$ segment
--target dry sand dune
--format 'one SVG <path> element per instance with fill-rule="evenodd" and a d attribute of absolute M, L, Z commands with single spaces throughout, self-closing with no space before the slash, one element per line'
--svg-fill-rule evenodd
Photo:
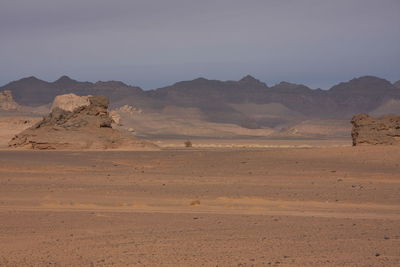
<path fill-rule="evenodd" d="M 331 147 L 327 148 L 275 148 L 258 150 L 216 149 L 196 149 L 137 152 L 119 151 L 95 152 L 63 151 L 0 151 L 0 266 L 130 266 L 134 265 L 151 266 L 310 266 L 398 266 L 400 261 L 400 150 L 395 147 Z"/>

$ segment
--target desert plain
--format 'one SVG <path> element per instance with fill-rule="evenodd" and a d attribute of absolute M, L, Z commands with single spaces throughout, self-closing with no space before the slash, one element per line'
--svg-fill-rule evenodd
<path fill-rule="evenodd" d="M 0 0 L 0 227 L 0 267 L 23 267 L 196 266 L 226 267 L 237 266 L 301 266 L 400 267 L 400 0 L 285 1 L 261 0 L 246 1 L 118 0 L 11 1 Z"/>
<path fill-rule="evenodd" d="M 193 140 L 193 147 L 185 148 L 182 140 L 166 140 L 157 142 L 161 151 L 56 151 L 0 150 L 0 266 L 400 266 L 400 149 L 395 146 L 370 146 L 352 147 L 349 140 L 327 141 L 243 141 Z"/>

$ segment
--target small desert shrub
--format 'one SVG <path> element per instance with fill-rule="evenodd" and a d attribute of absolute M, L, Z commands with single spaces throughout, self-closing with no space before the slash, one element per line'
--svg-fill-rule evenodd
<path fill-rule="evenodd" d="M 188 147 L 192 147 L 192 142 L 189 140 L 188 140 L 184 142 L 185 147 L 190 148 Z"/>
<path fill-rule="evenodd" d="M 191 206 L 200 205 L 200 200 L 195 200 L 190 203 Z"/>

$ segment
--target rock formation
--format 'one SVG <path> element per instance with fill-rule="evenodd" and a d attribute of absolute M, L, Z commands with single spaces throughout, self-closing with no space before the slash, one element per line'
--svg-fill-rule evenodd
<path fill-rule="evenodd" d="M 359 114 L 354 116 L 351 122 L 353 126 L 352 132 L 353 146 L 360 145 L 400 145 L 400 115 L 386 115 L 378 119 L 375 119 L 366 114 Z"/>
<path fill-rule="evenodd" d="M 61 110 L 73 112 L 71 111 L 73 111 L 77 108 L 84 106 L 88 106 L 90 105 L 89 96 L 78 96 L 74 94 L 66 94 L 64 95 L 56 96 L 53 102 L 52 106 L 52 110 L 56 108 L 63 109 Z"/>
<path fill-rule="evenodd" d="M 142 114 L 143 112 L 142 110 L 136 107 L 128 105 L 125 105 L 117 109 L 118 113 L 119 112 L 127 113 L 132 115 L 137 114 Z"/>
<path fill-rule="evenodd" d="M 121 115 L 129 116 L 138 115 L 136 114 L 141 114 L 144 112 L 140 109 L 129 105 L 124 105 L 121 107 L 110 111 L 110 115 L 112 119 L 118 126 L 122 126 L 122 119 Z"/>
<path fill-rule="evenodd" d="M 111 118 L 116 125 L 121 126 L 122 126 L 121 120 L 121 116 L 120 115 L 117 111 L 113 110 L 111 112 L 110 110 L 110 114 L 109 112 Z"/>
<path fill-rule="evenodd" d="M 0 109 L 3 110 L 9 111 L 16 110 L 20 109 L 20 107 L 14 100 L 11 91 L 7 90 L 0 92 Z"/>
<path fill-rule="evenodd" d="M 52 107 L 51 113 L 45 117 L 40 122 L 17 135 L 9 142 L 9 146 L 15 148 L 42 149 L 156 149 L 156 146 L 148 142 L 140 140 L 130 135 L 117 131 L 111 127 L 112 120 L 108 112 L 108 98 L 101 96 L 86 96 L 82 97 L 69 94 L 56 97 Z"/>

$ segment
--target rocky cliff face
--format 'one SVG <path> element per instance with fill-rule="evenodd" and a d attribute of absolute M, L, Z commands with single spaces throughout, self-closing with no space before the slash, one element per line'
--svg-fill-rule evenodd
<path fill-rule="evenodd" d="M 359 114 L 354 116 L 351 122 L 353 126 L 352 133 L 353 145 L 400 145 L 400 115 L 387 115 L 380 118 L 379 119 L 375 119 L 366 114 Z"/>
<path fill-rule="evenodd" d="M 53 104 L 51 113 L 45 117 L 39 123 L 17 135 L 9 142 L 9 146 L 15 148 L 42 149 L 156 149 L 155 145 L 135 138 L 127 134 L 123 133 L 111 128 L 112 120 L 108 112 L 108 98 L 101 96 L 88 96 L 80 97 L 75 95 L 67 94 L 56 98 Z"/>

